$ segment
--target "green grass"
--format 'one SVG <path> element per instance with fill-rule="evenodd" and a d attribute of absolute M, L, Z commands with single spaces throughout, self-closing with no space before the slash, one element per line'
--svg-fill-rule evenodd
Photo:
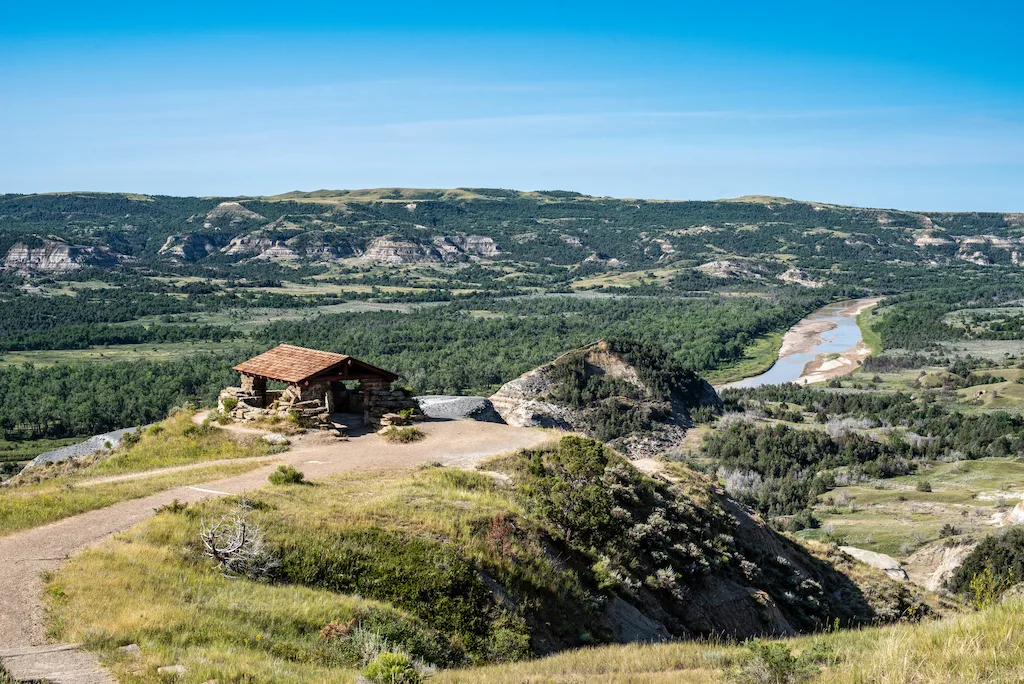
<path fill-rule="evenodd" d="M 778 359 L 778 355 L 786 331 L 777 331 L 756 340 L 744 350 L 744 357 L 735 363 L 702 373 L 706 380 L 715 385 L 725 384 L 767 372 Z"/>
<path fill-rule="evenodd" d="M 391 443 L 410 443 L 420 441 L 425 437 L 425 433 L 418 428 L 411 426 L 403 427 L 391 426 L 381 435 L 383 439 Z"/>
<path fill-rule="evenodd" d="M 925 543 L 936 540 L 943 525 L 952 525 L 965 535 L 980 536 L 991 532 L 990 516 L 997 511 L 998 497 L 1008 506 L 1015 504 L 1024 490 L 1024 463 L 1012 458 L 987 458 L 958 464 L 941 463 L 922 469 L 917 474 L 887 479 L 878 486 L 867 484 L 838 488 L 820 496 L 814 513 L 822 522 L 822 528 L 801 531 L 798 536 L 804 539 L 823 539 L 828 525 L 850 545 L 902 558 Z M 932 484 L 932 492 L 917 491 L 917 483 L 925 479 Z"/>
<path fill-rule="evenodd" d="M 83 441 L 81 437 L 55 439 L 49 438 L 22 440 L 12 440 L 0 439 L 0 462 L 31 460 L 40 454 Z"/>
<path fill-rule="evenodd" d="M 281 572 L 293 580 L 271 585 L 224 577 L 199 551 L 200 521 L 217 519 L 231 508 L 230 500 L 210 501 L 177 513 L 165 512 L 69 562 L 48 585 L 52 638 L 85 642 L 122 676 L 141 667 L 144 681 L 157 681 L 155 667 L 181 662 L 196 681 L 353 681 L 357 664 L 342 653 L 327 652 L 319 633 L 327 622 L 361 623 L 391 635 L 394 643 L 434 662 L 459 662 L 471 644 L 465 637 L 448 638 L 465 619 L 474 625 L 486 615 L 475 602 L 490 595 L 464 560 L 439 540 L 451 540 L 466 556 L 499 565 L 556 592 L 565 580 L 554 564 L 518 563 L 513 557 L 499 558 L 483 534 L 496 514 L 520 512 L 509 494 L 484 475 L 431 467 L 414 473 L 357 473 L 309 486 L 287 485 L 259 491 L 252 513 L 282 554 Z M 136 642 L 143 648 L 143 661 L 124 662 L 115 647 Z M 501 625 L 490 627 L 504 641 L 516 620 L 509 615 Z M 515 541 L 516 558 L 540 555 L 539 547 L 524 555 L 519 540 Z M 320 576 L 323 567 L 353 570 Z M 404 610 L 398 605 L 409 599 L 417 610 Z M 345 589 L 349 582 L 358 582 L 358 592 Z M 466 634 L 478 634 L 479 623 Z"/>
<path fill-rule="evenodd" d="M 27 363 L 39 366 L 52 366 L 58 364 L 85 363 L 97 363 L 137 360 L 143 359 L 156 361 L 175 360 L 198 353 L 219 353 L 237 349 L 245 344 L 241 341 L 227 340 L 223 342 L 207 342 L 203 341 L 157 344 L 118 345 L 71 350 L 19 351 L 0 354 L 0 367 L 21 365 Z"/>
<path fill-rule="evenodd" d="M 881 336 L 874 328 L 874 324 L 881 320 L 881 316 L 876 315 L 877 307 L 869 307 L 856 316 L 856 320 L 857 324 L 860 329 L 864 344 L 871 349 L 871 355 L 877 355 L 883 351 L 883 346 Z"/>
<path fill-rule="evenodd" d="M 193 422 L 194 413 L 190 411 L 177 411 L 156 426 L 143 431 L 138 442 L 128 448 L 117 449 L 111 457 L 103 460 L 82 473 L 88 476 L 105 476 L 178 466 L 208 461 L 258 457 L 279 453 L 282 449 L 255 437 L 240 439 L 214 426 L 198 425 Z"/>
<path fill-rule="evenodd" d="M 124 501 L 148 496 L 164 490 L 240 475 L 266 465 L 263 460 L 214 465 L 139 479 L 92 485 L 78 482 L 75 477 L 53 479 L 42 483 L 0 490 L 0 536 L 35 527 Z"/>

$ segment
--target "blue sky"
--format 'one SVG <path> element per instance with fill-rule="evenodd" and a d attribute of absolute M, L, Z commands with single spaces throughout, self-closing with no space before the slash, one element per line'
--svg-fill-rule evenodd
<path fill-rule="evenodd" d="M 4 3 L 0 30 L 0 192 L 91 190 L 207 195 L 268 194 L 300 189 L 394 186 L 433 187 L 474 186 L 575 190 L 601 195 L 688 199 L 768 194 L 869 206 L 943 210 L 1024 210 L 1024 54 L 1017 37 L 1024 15 L 1020 2 L 945 3 L 659 3 L 642 1 L 629 3 L 409 3 L 365 4 L 165 3 L 164 9 L 125 3 Z"/>

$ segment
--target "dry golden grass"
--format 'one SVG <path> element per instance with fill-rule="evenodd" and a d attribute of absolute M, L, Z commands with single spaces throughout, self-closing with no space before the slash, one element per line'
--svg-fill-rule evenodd
<path fill-rule="evenodd" d="M 78 483 L 74 478 L 59 478 L 36 484 L 0 491 L 0 536 L 21 530 L 29 529 L 74 515 L 109 506 L 122 501 L 140 498 L 172 488 L 240 475 L 265 465 L 265 460 L 225 463 L 137 479 L 91 485 Z"/>
<path fill-rule="evenodd" d="M 878 682 L 882 684 L 947 682 L 953 684 L 973 682 L 1007 683 L 1024 681 L 1024 605 L 1017 601 L 1010 601 L 986 610 L 913 626 L 900 626 L 879 630 L 882 634 L 860 658 L 851 658 L 841 665 L 823 674 L 822 681 L 840 683 Z"/>
<path fill-rule="evenodd" d="M 31 528 L 67 517 L 172 488 L 242 474 L 266 464 L 261 458 L 281 450 L 258 439 L 236 441 L 228 432 L 192 423 L 192 413 L 181 411 L 144 433 L 137 444 L 117 448 L 109 457 L 98 457 L 82 468 L 76 468 L 72 462 L 34 469 L 11 481 L 16 485 L 0 488 L 0 535 Z M 192 469 L 128 479 L 116 476 L 213 461 L 230 461 Z"/>
<path fill-rule="evenodd" d="M 579 649 L 531 661 L 491 667 L 443 671 L 433 681 L 440 683 L 472 682 L 482 684 L 510 682 L 621 682 L 653 683 L 670 682 L 720 682 L 723 673 L 748 659 L 748 651 L 742 647 L 700 642 L 680 642 L 665 645 L 651 645 L 637 644 Z"/>

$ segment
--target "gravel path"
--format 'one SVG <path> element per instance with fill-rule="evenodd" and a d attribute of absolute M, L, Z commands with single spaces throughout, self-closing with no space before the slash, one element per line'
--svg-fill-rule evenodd
<path fill-rule="evenodd" d="M 373 433 L 343 443 L 316 433 L 298 438 L 292 449 L 269 461 L 267 466 L 243 475 L 198 485 L 181 487 L 136 500 L 127 501 L 0 539 L 0 662 L 17 679 L 46 679 L 57 684 L 107 684 L 114 681 L 90 654 L 71 644 L 47 644 L 44 633 L 44 617 L 40 572 L 55 570 L 69 557 L 153 515 L 153 509 L 176 500 L 190 503 L 225 495 L 251 491 L 267 484 L 267 477 L 280 462 L 293 465 L 314 480 L 349 471 L 408 468 L 434 460 L 450 466 L 469 467 L 490 456 L 537 445 L 550 437 L 543 431 L 469 420 L 428 422 L 419 425 L 427 436 L 422 441 L 403 445 L 389 444 Z"/>

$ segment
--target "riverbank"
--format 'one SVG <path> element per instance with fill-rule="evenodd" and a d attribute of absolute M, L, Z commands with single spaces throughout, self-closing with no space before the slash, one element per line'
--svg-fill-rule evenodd
<path fill-rule="evenodd" d="M 863 341 L 861 330 L 856 321 L 858 316 L 877 304 L 882 298 L 872 297 L 830 304 L 815 311 L 790 328 L 782 337 L 776 356 L 763 372 L 738 378 L 734 371 L 729 378 L 715 377 L 711 380 L 719 390 L 734 387 L 753 387 L 770 384 L 821 382 L 853 372 L 872 351 Z M 764 347 L 760 361 L 764 363 Z"/>
<path fill-rule="evenodd" d="M 873 350 L 865 342 L 861 331 L 862 339 L 851 348 L 843 352 L 820 355 L 805 366 L 800 376 L 794 381 L 798 384 L 808 384 L 823 382 L 850 374 L 860 367 L 865 359 L 872 354 Z M 876 305 L 881 301 L 881 297 L 860 299 L 854 304 L 840 312 L 839 315 L 857 320 L 860 315 Z M 833 324 L 831 329 L 835 328 L 838 324 Z M 821 333 L 817 333 L 819 340 Z"/>

